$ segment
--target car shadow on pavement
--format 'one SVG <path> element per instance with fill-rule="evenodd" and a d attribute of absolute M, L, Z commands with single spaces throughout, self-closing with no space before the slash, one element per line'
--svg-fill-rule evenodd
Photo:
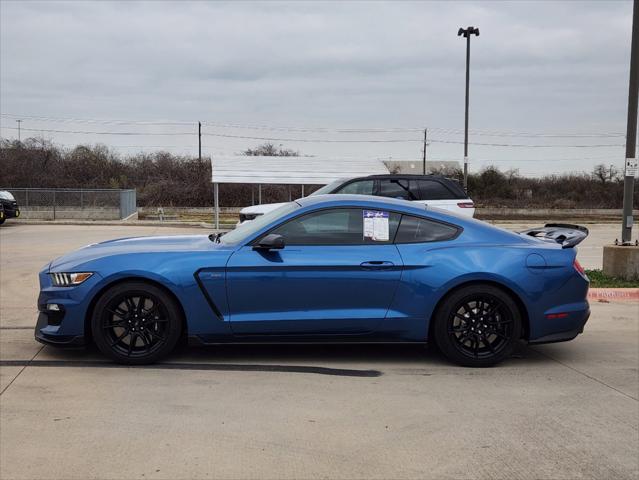
<path fill-rule="evenodd" d="M 116 364 L 103 357 L 93 345 L 83 349 L 69 349 L 63 350 L 46 347 L 32 360 L 1 360 L 0 366 L 15 366 L 68 368 L 133 368 L 161 370 L 231 371 L 306 373 L 311 374 L 358 377 L 377 377 L 383 375 L 386 369 L 398 373 L 428 375 L 435 371 L 453 367 L 433 346 L 417 344 L 321 344 L 294 345 L 278 344 L 274 345 L 224 345 L 200 347 L 181 347 L 161 363 L 143 366 L 132 366 Z M 554 361 L 520 342 L 511 357 L 502 365 L 519 367 Z"/>

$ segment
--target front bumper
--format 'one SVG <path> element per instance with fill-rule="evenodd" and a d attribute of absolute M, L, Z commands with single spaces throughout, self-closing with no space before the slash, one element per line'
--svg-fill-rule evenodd
<path fill-rule="evenodd" d="M 51 329 L 52 326 L 57 330 L 60 326 L 50 325 L 49 320 L 49 315 L 45 312 L 39 312 L 38 318 L 34 333 L 35 340 L 46 345 L 51 345 L 59 347 L 81 347 L 87 344 L 84 335 L 62 335 L 54 333 Z"/>
<path fill-rule="evenodd" d="M 4 211 L 4 218 L 18 218 L 20 215 L 20 210 L 17 204 L 18 203 L 13 202 L 11 203 L 5 202 L 3 203 Z"/>
<path fill-rule="evenodd" d="M 84 345 L 90 342 L 90 333 L 85 331 L 85 327 L 89 303 L 88 299 L 93 298 L 101 277 L 96 273 L 80 285 L 73 287 L 59 287 L 53 286 L 49 275 L 49 265 L 39 273 L 40 291 L 37 304 L 39 313 L 34 334 L 36 340 L 45 344 L 59 346 L 76 347 Z M 48 308 L 49 304 L 56 304 L 58 309 L 53 311 Z"/>

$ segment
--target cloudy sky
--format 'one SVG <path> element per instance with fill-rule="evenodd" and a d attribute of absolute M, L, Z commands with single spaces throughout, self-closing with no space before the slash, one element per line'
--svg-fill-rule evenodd
<path fill-rule="evenodd" d="M 203 151 L 208 155 L 233 153 L 260 143 L 259 136 L 307 154 L 420 160 L 424 127 L 429 128 L 428 158 L 435 160 L 462 160 L 463 151 L 465 40 L 456 36 L 459 26 L 476 25 L 482 34 L 471 42 L 471 168 L 493 164 L 505 169 L 518 167 L 523 174 L 586 170 L 598 163 L 623 165 L 632 6 L 632 1 L 571 2 L 200 2 L 1 1 L 0 104 L 2 137 L 17 137 L 16 120 L 21 118 L 22 136 L 43 135 L 62 145 L 103 142 L 125 153 L 163 148 L 179 153 L 197 154 L 196 121 L 204 122 Z"/>

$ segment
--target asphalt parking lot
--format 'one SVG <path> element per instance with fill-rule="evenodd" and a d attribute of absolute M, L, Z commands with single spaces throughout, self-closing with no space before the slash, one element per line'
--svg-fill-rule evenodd
<path fill-rule="evenodd" d="M 511 359 L 497 368 L 478 370 L 450 366 L 432 349 L 413 346 L 351 346 L 257 347 L 237 346 L 184 349 L 160 365 L 144 368 L 122 367 L 107 363 L 95 350 L 61 351 L 39 345 L 32 337 L 36 317 L 37 273 L 48 260 L 78 246 L 111 238 L 140 235 L 203 233 L 202 229 L 153 227 L 30 225 L 7 222 L 0 230 L 0 478 L 172 478 L 500 478 L 509 479 L 638 478 L 639 465 L 639 303 L 595 303 L 585 333 L 572 342 L 532 347 L 522 345 Z M 618 235 L 617 225 L 589 225 L 592 234 L 580 249 L 579 257 L 585 268 L 601 268 L 601 246 Z"/>

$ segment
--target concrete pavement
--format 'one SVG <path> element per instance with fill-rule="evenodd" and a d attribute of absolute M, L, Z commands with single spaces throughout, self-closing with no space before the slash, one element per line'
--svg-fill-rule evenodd
<path fill-rule="evenodd" d="M 39 345 L 33 339 L 38 269 L 53 257 L 87 243 L 121 236 L 184 233 L 189 230 L 141 227 L 84 227 L 19 225 L 0 230 L 0 478 L 504 478 L 533 479 L 544 478 L 637 478 L 639 471 L 639 303 L 595 303 L 585 333 L 572 342 L 532 347 L 522 345 L 515 356 L 498 368 L 478 370 L 451 366 L 432 350 L 413 346 L 294 346 L 261 347 L 233 346 L 181 350 L 162 364 L 145 369 L 109 365 L 96 351 L 61 351 Z"/>

